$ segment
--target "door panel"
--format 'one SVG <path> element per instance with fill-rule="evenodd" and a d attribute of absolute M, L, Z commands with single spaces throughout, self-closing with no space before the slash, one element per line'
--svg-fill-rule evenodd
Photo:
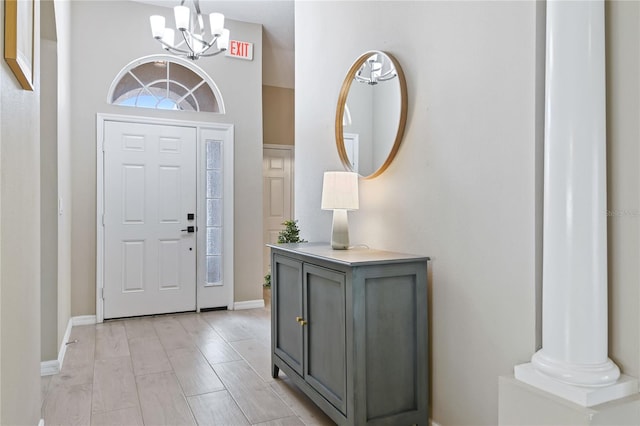
<path fill-rule="evenodd" d="M 345 275 L 339 272 L 304 263 L 303 271 L 304 283 L 304 306 L 305 318 L 308 323 L 305 327 L 305 345 L 307 349 L 304 362 L 305 380 L 315 389 L 344 414 L 346 414 L 346 372 Z"/>
<path fill-rule="evenodd" d="M 104 318 L 111 318 L 195 310 L 196 304 L 195 286 L 196 282 L 196 244 L 195 233 L 183 232 L 188 226 L 187 214 L 196 212 L 196 128 L 106 121 L 104 127 L 104 236 Z"/>
<path fill-rule="evenodd" d="M 292 219 L 292 172 L 293 164 L 292 151 L 288 149 L 266 148 L 263 151 L 263 230 L 264 234 L 263 239 L 264 245 L 264 272 L 269 271 L 269 250 L 265 245 L 271 243 L 277 243 L 278 234 L 283 228 L 282 223 L 287 220 Z"/>
<path fill-rule="evenodd" d="M 122 244 L 123 259 L 122 263 L 123 289 L 122 288 L 123 293 L 138 291 L 144 291 L 144 270 L 145 248 L 145 241 L 123 241 Z"/>
<path fill-rule="evenodd" d="M 274 352 L 299 374 L 303 375 L 303 328 L 296 319 L 303 316 L 302 295 L 302 263 L 286 257 L 274 255 L 272 291 L 276 293 L 272 299 L 278 305 L 271 308 L 276 312 L 275 325 L 273 332 L 275 345 Z"/>

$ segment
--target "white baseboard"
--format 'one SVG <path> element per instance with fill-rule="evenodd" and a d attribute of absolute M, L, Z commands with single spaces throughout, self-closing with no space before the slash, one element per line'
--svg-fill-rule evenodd
<path fill-rule="evenodd" d="M 73 326 L 88 325 L 95 325 L 97 320 L 96 319 L 96 315 L 83 315 L 85 316 L 80 316 L 72 317 L 72 322 Z"/>
<path fill-rule="evenodd" d="M 58 360 L 52 360 L 50 361 L 42 361 L 41 364 L 41 376 L 48 376 L 58 374 L 60 371 L 60 365 Z"/>
<path fill-rule="evenodd" d="M 67 346 L 67 342 L 69 341 L 71 332 L 73 325 L 73 318 L 70 318 L 63 338 L 61 344 L 59 351 L 58 359 L 58 363 L 59 371 L 61 370 L 66 352 Z"/>
<path fill-rule="evenodd" d="M 265 306 L 264 301 L 263 299 L 256 299 L 258 300 L 253 300 L 237 302 L 234 303 L 233 308 L 235 310 L 254 309 L 258 308 L 262 308 Z"/>
<path fill-rule="evenodd" d="M 67 327 L 60 346 L 57 360 L 45 361 L 41 361 L 41 376 L 46 376 L 58 374 L 60 372 L 66 351 L 66 342 L 68 342 L 70 334 L 72 327 L 72 318 L 70 318 L 68 322 Z"/>
<path fill-rule="evenodd" d="M 430 419 L 429 421 L 430 425 L 431 426 L 440 426 L 439 424 Z"/>
<path fill-rule="evenodd" d="M 45 376 L 58 374 L 61 370 L 66 352 L 68 342 L 70 338 L 70 334 L 73 326 L 88 325 L 96 324 L 96 315 L 87 315 L 85 316 L 80 316 L 72 317 L 69 319 L 65 334 L 62 340 L 57 360 L 45 361 L 41 361 L 41 376 Z"/>
<path fill-rule="evenodd" d="M 43 426 L 45 425 L 44 421 L 45 420 L 41 418 L 39 421 L 38 426 Z"/>

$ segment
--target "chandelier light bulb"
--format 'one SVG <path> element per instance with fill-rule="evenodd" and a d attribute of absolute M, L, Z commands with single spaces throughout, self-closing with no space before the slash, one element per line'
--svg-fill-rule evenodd
<path fill-rule="evenodd" d="M 189 29 L 190 17 L 190 11 L 188 7 L 180 5 L 174 7 L 174 12 L 176 27 L 179 31 L 184 31 Z"/>
<path fill-rule="evenodd" d="M 154 15 L 150 17 L 150 22 L 151 26 L 152 34 L 155 39 L 161 39 L 163 36 L 165 28 L 165 17 L 158 15 Z"/>
<path fill-rule="evenodd" d="M 174 46 L 175 35 L 175 31 L 174 30 L 169 28 L 164 28 L 164 33 L 162 37 L 162 41 L 166 44 L 165 49 L 165 50 L 169 50 L 169 48 Z"/>
<path fill-rule="evenodd" d="M 221 36 L 217 39 L 217 46 L 221 51 L 229 49 L 228 48 L 230 36 L 230 33 L 228 29 L 223 29 L 222 32 Z"/>
<path fill-rule="evenodd" d="M 219 13 L 211 13 L 209 16 L 210 19 L 211 33 L 214 36 L 221 36 L 224 28 L 224 22 L 225 18 L 223 14 Z"/>

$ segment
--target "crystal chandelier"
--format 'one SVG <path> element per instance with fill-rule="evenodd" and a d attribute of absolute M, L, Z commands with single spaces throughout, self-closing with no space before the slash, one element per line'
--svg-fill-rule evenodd
<path fill-rule="evenodd" d="M 181 33 L 183 39 L 176 44 L 175 39 L 175 29 L 165 28 L 165 16 L 155 15 L 150 17 L 151 28 L 153 37 L 161 43 L 164 49 L 174 54 L 196 60 L 201 57 L 213 56 L 227 50 L 229 42 L 229 30 L 224 28 L 224 15 L 220 13 L 213 13 L 209 14 L 211 41 L 207 40 L 204 21 L 200 8 L 199 0 L 191 0 L 195 12 L 191 11 L 189 7 L 185 6 L 185 0 L 181 0 L 181 4 L 174 7 L 175 22 L 177 30 Z M 215 46 L 217 50 L 209 50 Z"/>
<path fill-rule="evenodd" d="M 391 80 L 397 76 L 396 70 L 393 64 L 383 56 L 376 53 L 370 56 L 360 68 L 354 77 L 356 81 L 371 85 L 375 85 L 381 82 Z"/>

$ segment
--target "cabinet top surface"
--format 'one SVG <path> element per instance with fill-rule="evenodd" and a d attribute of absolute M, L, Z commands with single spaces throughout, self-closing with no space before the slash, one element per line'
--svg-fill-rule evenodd
<path fill-rule="evenodd" d="M 291 243 L 287 244 L 268 244 L 269 247 L 291 253 L 305 255 L 328 260 L 352 266 L 381 263 L 398 263 L 412 261 L 425 261 L 430 259 L 425 256 L 421 256 L 359 247 L 346 250 L 338 250 L 332 249 L 331 245 L 326 243 Z"/>

